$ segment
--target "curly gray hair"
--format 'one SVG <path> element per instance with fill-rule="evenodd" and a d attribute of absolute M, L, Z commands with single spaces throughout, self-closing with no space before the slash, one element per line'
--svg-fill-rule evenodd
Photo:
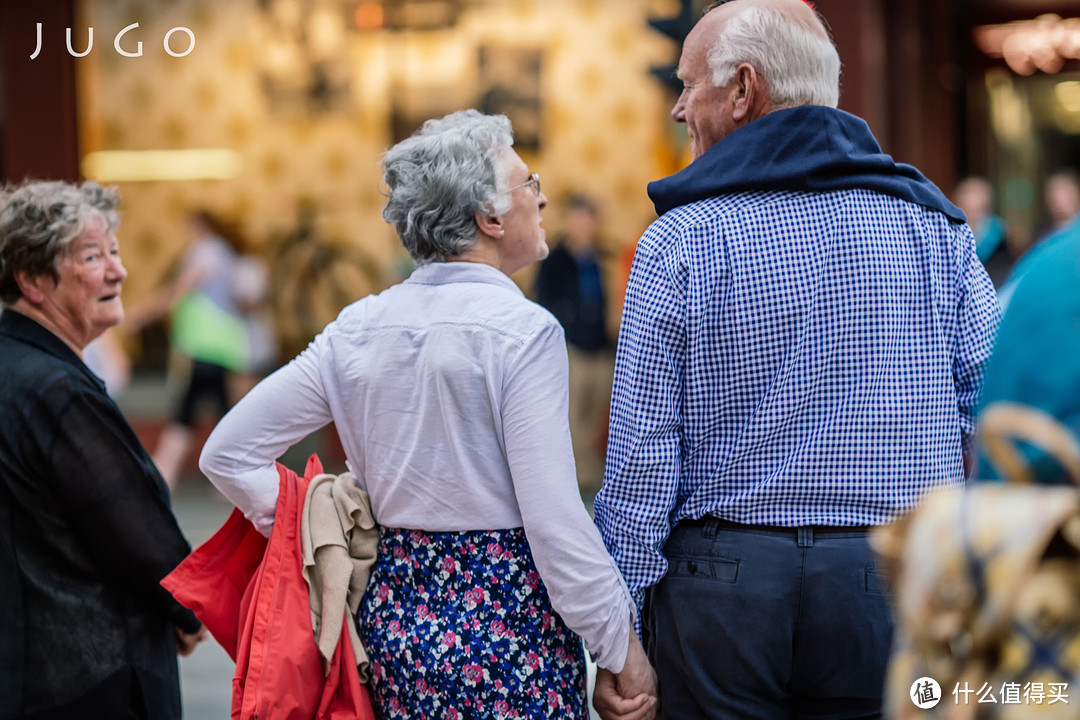
<path fill-rule="evenodd" d="M 475 212 L 500 215 L 510 210 L 511 198 L 499 194 L 506 184 L 506 156 L 513 144 L 511 123 L 504 115 L 484 115 L 476 110 L 466 110 L 425 122 L 415 134 L 392 147 L 383 156 L 383 179 L 387 187 L 387 202 L 382 212 L 383 218 L 394 226 L 403 245 L 417 264 L 441 261 L 464 254 L 476 243 Z"/>
<path fill-rule="evenodd" d="M 15 278 L 16 273 L 22 271 L 34 276 L 48 275 L 58 282 L 58 260 L 73 240 L 81 235 L 89 219 L 96 218 L 106 222 L 111 232 L 115 232 L 119 225 L 119 195 L 115 188 L 102 186 L 90 180 L 79 185 L 58 181 L 40 181 L 30 180 L 16 186 L 8 186 L 0 190 L 0 302 L 9 305 L 18 300 L 22 295 Z"/>

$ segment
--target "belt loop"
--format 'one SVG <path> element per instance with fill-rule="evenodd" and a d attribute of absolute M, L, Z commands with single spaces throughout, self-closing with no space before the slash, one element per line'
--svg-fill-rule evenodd
<path fill-rule="evenodd" d="M 797 543 L 799 547 L 804 548 L 813 547 L 814 541 L 813 528 L 809 526 L 798 527 Z"/>
<path fill-rule="evenodd" d="M 708 539 L 714 539 L 719 525 L 719 519 L 714 516 L 708 516 L 703 531 L 703 536 Z"/>

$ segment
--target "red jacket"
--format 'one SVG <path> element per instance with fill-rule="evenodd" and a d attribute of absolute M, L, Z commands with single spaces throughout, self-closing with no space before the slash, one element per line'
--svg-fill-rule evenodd
<path fill-rule="evenodd" d="M 302 504 L 310 480 L 323 471 L 317 456 L 310 457 L 303 478 L 278 463 L 280 487 L 273 531 L 268 541 L 236 509 L 216 534 L 193 552 L 160 583 L 183 605 L 192 609 L 237 665 L 233 681 L 232 720 L 374 720 L 374 715 L 366 686 L 360 685 L 348 631 L 343 631 L 331 660 L 329 674 L 324 676 L 322 662 L 313 633 L 308 588 L 302 576 L 300 533 Z"/>

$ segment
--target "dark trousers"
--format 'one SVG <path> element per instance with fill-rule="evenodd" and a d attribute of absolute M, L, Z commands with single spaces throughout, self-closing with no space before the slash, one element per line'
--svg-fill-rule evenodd
<path fill-rule="evenodd" d="M 663 717 L 678 720 L 702 718 L 744 718 L 751 720 L 829 718 L 881 718 L 882 694 L 892 635 L 892 618 L 882 574 L 869 549 L 866 531 L 762 529 L 756 526 L 737 526 L 710 518 L 681 524 L 674 529 L 664 549 L 669 562 L 668 574 L 650 592 L 646 616 L 646 646 L 658 673 Z"/>
<path fill-rule="evenodd" d="M 183 396 L 176 420 L 179 424 L 189 428 L 194 425 L 198 401 L 204 397 L 210 399 L 219 418 L 225 414 L 230 408 L 227 385 L 227 370 L 222 366 L 199 360 L 192 360 L 190 380 Z"/>

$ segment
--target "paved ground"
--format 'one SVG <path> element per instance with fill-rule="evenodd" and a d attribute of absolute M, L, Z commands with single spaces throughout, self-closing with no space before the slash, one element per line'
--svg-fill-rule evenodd
<path fill-rule="evenodd" d="M 211 639 L 200 644 L 191 656 L 180 659 L 181 683 L 184 717 L 188 720 L 226 720 L 230 717 L 231 682 L 235 669 L 234 663 L 217 643 Z M 204 478 L 187 476 L 180 484 L 174 496 L 174 508 L 182 528 L 192 545 L 196 546 L 210 537 L 229 515 L 233 507 Z"/>

